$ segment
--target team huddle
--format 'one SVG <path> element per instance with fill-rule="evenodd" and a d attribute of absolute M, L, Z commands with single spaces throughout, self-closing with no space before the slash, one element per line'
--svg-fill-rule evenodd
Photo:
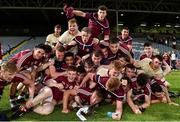
<path fill-rule="evenodd" d="M 68 30 L 61 35 L 61 25 L 56 25 L 54 29 L 54 33 L 47 36 L 45 43 L 35 46 L 33 50 L 24 50 L 18 53 L 1 66 L 0 77 L 0 99 L 3 94 L 3 90 L 6 85 L 11 84 L 10 89 L 10 98 L 9 98 L 11 109 L 15 111 L 14 116 L 18 116 L 21 114 L 32 110 L 36 113 L 43 115 L 48 115 L 53 112 L 55 105 L 63 104 L 61 112 L 67 114 L 72 110 L 77 108 L 81 108 L 86 105 L 94 106 L 98 107 L 103 102 L 116 105 L 115 111 L 112 114 L 112 119 L 117 120 L 121 119 L 123 111 L 123 104 L 127 103 L 131 109 L 136 114 L 141 114 L 152 104 L 160 102 L 176 105 L 179 105 L 171 101 L 168 91 L 170 84 L 165 80 L 165 76 L 172 70 L 168 63 L 164 60 L 162 56 L 154 53 L 152 45 L 148 42 L 144 44 L 144 51 L 137 61 L 133 59 L 132 42 L 133 39 L 129 36 L 129 29 L 125 26 L 118 37 L 111 37 L 109 23 L 106 17 L 107 13 L 107 8 L 103 5 L 98 8 L 98 11 L 93 13 L 83 12 L 70 7 L 65 6 L 64 10 L 68 18 Z M 83 17 L 89 20 L 88 27 L 84 27 L 80 32 L 78 29 L 78 25 L 75 16 Z M 103 36 L 103 40 L 99 40 L 99 36 Z"/>

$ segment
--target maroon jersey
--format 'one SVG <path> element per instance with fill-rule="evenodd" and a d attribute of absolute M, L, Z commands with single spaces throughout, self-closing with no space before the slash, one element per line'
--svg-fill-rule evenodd
<path fill-rule="evenodd" d="M 26 80 L 28 80 L 26 76 L 22 74 L 18 73 L 17 73 L 13 79 L 12 78 L 11 82 L 21 82 L 22 83 Z"/>
<path fill-rule="evenodd" d="M 59 88 L 55 87 L 51 87 L 53 95 L 53 99 L 54 99 L 58 102 L 63 99 L 63 95 L 64 91 L 69 89 L 73 89 L 76 84 L 75 82 L 69 82 L 67 78 L 68 77 L 60 76 L 58 77 L 54 80 L 58 83 L 63 83 L 61 84 L 65 87 L 61 90 Z"/>
<path fill-rule="evenodd" d="M 33 56 L 33 52 L 30 50 L 25 50 L 23 51 L 22 51 L 18 53 L 14 56 L 12 57 L 11 61 L 15 62 L 17 67 L 22 68 L 22 70 L 30 68 L 35 66 L 39 66 L 39 65 L 42 61 L 42 59 L 38 60 L 34 59 Z"/>
<path fill-rule="evenodd" d="M 104 93 L 107 98 L 109 98 L 121 101 L 125 98 L 125 93 L 122 87 L 123 86 L 118 87 L 120 88 L 114 91 L 110 91 L 106 89 L 106 82 L 108 81 L 109 77 L 101 77 L 100 75 L 96 75 L 95 78 L 95 80 L 100 88 L 104 89 L 105 93 Z"/>
<path fill-rule="evenodd" d="M 153 79 L 151 80 L 150 80 L 149 84 L 151 85 L 155 83 L 157 83 L 163 90 L 166 89 L 166 85 L 165 87 L 164 82 L 160 81 L 162 80 Z M 151 96 L 151 100 L 157 100 L 158 98 L 153 94 L 156 94 L 152 92 Z"/>
<path fill-rule="evenodd" d="M 120 47 L 122 47 L 129 51 L 132 51 L 126 46 L 128 45 L 132 45 L 132 37 L 128 36 L 127 38 L 123 39 L 121 35 L 117 37 L 119 41 Z"/>
<path fill-rule="evenodd" d="M 78 51 L 77 55 L 81 57 L 92 52 L 93 50 L 93 46 L 94 46 L 93 42 L 93 38 L 90 37 L 87 43 L 83 43 L 82 38 L 81 36 L 76 36 L 74 39 L 74 41 L 76 41 L 78 47 Z"/>
<path fill-rule="evenodd" d="M 79 96 L 82 103 L 85 103 L 90 104 L 90 98 L 92 94 L 93 91 L 91 91 L 93 90 L 87 87 L 84 87 L 77 90 L 77 96 Z"/>
<path fill-rule="evenodd" d="M 133 81 L 135 82 L 131 82 L 130 87 L 132 89 L 132 93 L 134 97 L 135 98 L 141 100 L 145 98 L 145 95 L 150 96 L 148 95 L 152 95 L 151 94 L 150 84 L 148 83 L 142 88 L 138 88 L 137 83 L 137 81 Z"/>
<path fill-rule="evenodd" d="M 92 30 L 92 37 L 97 37 L 102 33 L 104 35 L 110 35 L 110 30 L 109 23 L 106 17 L 103 21 L 99 21 L 98 18 L 98 17 L 97 13 L 86 13 L 86 14 L 85 18 L 89 19 L 88 27 Z"/>
<path fill-rule="evenodd" d="M 108 55 L 109 53 L 107 60 L 110 62 L 118 59 L 121 55 L 126 54 L 119 49 L 116 54 L 113 54 L 111 50 L 108 50 Z"/>
<path fill-rule="evenodd" d="M 150 57 L 149 58 L 146 54 L 142 54 L 141 56 L 140 54 L 140 60 L 142 60 L 146 58 L 148 58 L 152 59 L 154 55 L 153 55 Z"/>

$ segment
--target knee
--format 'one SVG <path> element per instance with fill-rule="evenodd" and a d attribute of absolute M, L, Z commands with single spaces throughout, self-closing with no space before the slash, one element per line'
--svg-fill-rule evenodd
<path fill-rule="evenodd" d="M 45 87 L 43 91 L 45 93 L 43 94 L 52 95 L 52 91 L 51 88 L 50 88 L 46 86 Z"/>
<path fill-rule="evenodd" d="M 52 113 L 54 109 L 54 107 L 50 108 L 45 108 L 47 109 L 40 114 L 42 115 L 48 115 Z"/>

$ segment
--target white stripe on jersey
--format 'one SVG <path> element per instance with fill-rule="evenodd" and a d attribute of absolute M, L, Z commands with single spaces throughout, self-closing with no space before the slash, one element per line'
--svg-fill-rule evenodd
<path fill-rule="evenodd" d="M 22 57 L 22 58 L 18 60 L 18 61 L 16 66 L 20 68 L 22 64 L 28 57 L 32 55 L 32 51 L 27 53 L 23 56 Z"/>
<path fill-rule="evenodd" d="M 78 89 L 78 91 L 76 92 L 83 94 L 87 96 L 91 96 L 92 94 L 92 93 L 83 89 Z"/>

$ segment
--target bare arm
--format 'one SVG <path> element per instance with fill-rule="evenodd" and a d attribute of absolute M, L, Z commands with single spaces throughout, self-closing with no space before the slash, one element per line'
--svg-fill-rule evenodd
<path fill-rule="evenodd" d="M 128 91 L 127 96 L 127 102 L 130 107 L 135 114 L 141 114 L 141 112 L 137 106 L 137 105 L 134 104 L 132 98 L 131 99 L 132 93 L 132 89 Z"/>
<path fill-rule="evenodd" d="M 36 69 L 37 72 L 41 71 L 45 69 L 51 65 L 55 64 L 54 63 L 54 61 L 50 61 L 46 63 L 41 65 L 41 66 Z"/>
<path fill-rule="evenodd" d="M 77 93 L 75 89 L 70 89 L 72 90 L 67 90 L 64 92 L 63 99 L 63 108 L 62 112 L 64 113 L 68 113 L 69 112 L 68 107 L 68 103 L 70 95 L 71 96 L 75 96 Z"/>
<path fill-rule="evenodd" d="M 116 112 L 112 114 L 112 119 L 116 120 L 120 120 L 122 115 L 123 109 L 123 102 L 118 100 L 116 100 Z"/>
<path fill-rule="evenodd" d="M 27 87 L 28 85 L 29 94 L 29 98 L 33 98 L 34 96 L 35 85 L 33 80 L 27 79 L 23 81 L 23 85 L 24 83 Z"/>
<path fill-rule="evenodd" d="M 139 108 L 148 108 L 150 105 L 150 95 L 145 95 L 145 102 L 141 105 L 139 105 Z"/>
<path fill-rule="evenodd" d="M 163 63 L 165 65 L 165 69 L 163 73 L 164 76 L 168 74 L 171 70 L 171 68 L 164 60 Z"/>
<path fill-rule="evenodd" d="M 88 73 L 83 79 L 83 80 L 80 85 L 81 88 L 86 82 L 87 82 L 91 80 L 93 80 L 93 75 L 94 77 L 95 73 Z"/>
<path fill-rule="evenodd" d="M 82 11 L 78 10 L 73 10 L 73 14 L 77 16 L 84 17 L 86 16 L 86 13 Z"/>
<path fill-rule="evenodd" d="M 62 72 L 57 72 L 55 67 L 56 66 L 52 65 L 50 67 L 49 65 L 49 70 L 50 76 L 54 79 L 58 77 L 59 76 L 64 76 L 62 75 L 67 76 L 67 72 L 66 71 Z"/>

